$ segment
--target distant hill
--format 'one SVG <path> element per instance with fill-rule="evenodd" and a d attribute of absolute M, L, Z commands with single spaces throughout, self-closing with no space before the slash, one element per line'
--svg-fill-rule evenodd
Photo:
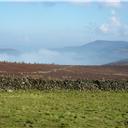
<path fill-rule="evenodd" d="M 97 40 L 93 42 L 91 42 L 82 46 L 76 47 L 68 47 L 59 49 L 57 50 L 64 53 L 68 53 L 70 55 L 72 53 L 74 53 L 75 54 L 74 59 L 75 59 L 82 64 L 88 65 L 103 64 L 109 63 L 125 59 L 128 55 L 128 42 L 126 41 L 109 41 L 101 40 Z"/>
<path fill-rule="evenodd" d="M 128 65 L 128 59 L 123 59 L 125 60 L 122 60 L 114 62 L 107 64 L 108 65 Z"/>
<path fill-rule="evenodd" d="M 43 63 L 47 62 L 48 63 L 65 64 L 70 65 L 70 64 L 75 65 L 102 65 L 109 64 L 115 62 L 117 62 L 121 60 L 126 60 L 124 59 L 128 58 L 128 42 L 126 41 L 109 41 L 101 40 L 98 40 L 91 42 L 81 46 L 72 47 L 68 47 L 55 49 L 45 50 L 45 49 L 34 51 L 27 51 L 23 52 L 24 48 L 21 53 L 18 50 L 14 49 L 0 49 L 0 59 L 1 61 L 6 60 L 4 61 L 9 61 L 13 62 L 18 61 L 23 62 L 21 61 L 28 62 L 39 62 Z"/>
<path fill-rule="evenodd" d="M 9 48 L 0 48 L 0 54 L 3 54 L 16 56 L 20 54 L 20 52 L 18 50 Z"/>

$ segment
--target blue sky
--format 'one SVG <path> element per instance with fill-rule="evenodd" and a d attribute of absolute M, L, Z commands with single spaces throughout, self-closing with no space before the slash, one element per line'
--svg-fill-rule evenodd
<path fill-rule="evenodd" d="M 128 3 L 121 2 L 117 0 L 117 2 L 112 2 L 107 2 L 76 2 L 72 1 L 64 2 L 35 2 L 0 2 L 0 48 L 14 48 L 23 50 L 24 49 L 30 49 L 51 48 L 71 46 L 76 46 L 85 44 L 91 41 L 98 40 L 123 40 L 128 41 Z"/>

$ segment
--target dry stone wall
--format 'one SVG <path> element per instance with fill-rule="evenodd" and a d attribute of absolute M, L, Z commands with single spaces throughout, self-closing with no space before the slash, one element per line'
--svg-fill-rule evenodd
<path fill-rule="evenodd" d="M 0 76 L 0 90 L 26 90 L 30 89 L 45 90 L 63 89 L 72 90 L 124 90 L 128 91 L 128 80 L 122 80 L 118 81 L 114 80 L 46 80 L 39 78 L 36 79 L 31 77 L 25 77 L 7 76 Z"/>

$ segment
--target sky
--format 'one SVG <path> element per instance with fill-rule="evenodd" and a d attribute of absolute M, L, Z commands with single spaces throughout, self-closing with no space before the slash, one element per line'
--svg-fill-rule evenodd
<path fill-rule="evenodd" d="M 22 50 L 27 49 L 54 48 L 64 47 L 71 46 L 80 46 L 94 40 L 123 40 L 128 41 L 128 2 L 126 1 L 115 0 L 93 1 L 89 0 L 85 1 L 78 0 L 60 1 L 37 1 L 28 1 L 23 0 L 17 1 L 5 0 L 6 2 L 1 1 L 0 2 L 0 48 L 13 48 Z"/>

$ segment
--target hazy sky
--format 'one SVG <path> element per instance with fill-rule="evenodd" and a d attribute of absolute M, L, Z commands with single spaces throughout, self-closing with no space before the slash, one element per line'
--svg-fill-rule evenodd
<path fill-rule="evenodd" d="M 103 39 L 101 40 L 128 40 L 128 2 L 122 2 L 119 0 L 113 0 L 117 2 L 111 2 L 111 0 L 105 0 L 108 2 L 91 2 L 91 0 L 88 0 L 88 2 L 82 1 L 76 1 L 72 0 L 68 1 L 58 2 L 60 1 L 47 2 L 41 1 L 43 2 L 0 2 L 0 48 L 6 48 L 4 47 L 13 48 L 24 49 L 47 48 L 51 48 L 69 46 L 82 45 L 90 41 Z"/>

